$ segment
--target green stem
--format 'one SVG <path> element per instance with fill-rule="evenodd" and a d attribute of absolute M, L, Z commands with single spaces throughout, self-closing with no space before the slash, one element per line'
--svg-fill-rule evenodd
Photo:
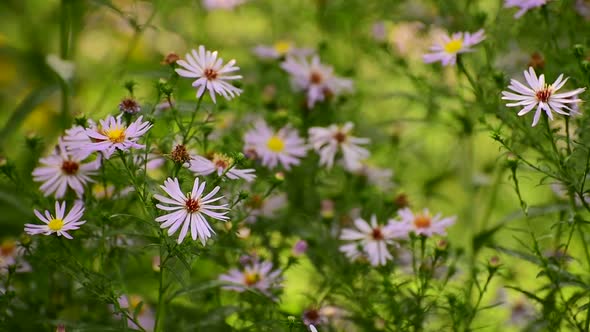
<path fill-rule="evenodd" d="M 183 145 L 187 144 L 194 135 L 195 134 L 189 135 L 193 126 L 196 115 L 200 109 L 203 98 L 205 94 L 203 93 L 199 98 L 195 109 L 193 112 L 189 125 L 186 129 L 186 131 L 183 136 Z"/>
<path fill-rule="evenodd" d="M 165 265 L 170 256 L 166 256 L 160 263 L 159 276 L 158 300 L 158 304 L 157 308 L 155 321 L 154 326 L 154 332 L 163 331 L 162 324 L 162 319 L 164 311 L 165 304 L 164 303 L 164 294 L 165 290 L 164 283 L 164 271 Z M 164 235 L 161 231 L 160 238 L 161 236 L 160 251 L 160 257 L 163 257 L 165 252 L 164 247 Z"/>

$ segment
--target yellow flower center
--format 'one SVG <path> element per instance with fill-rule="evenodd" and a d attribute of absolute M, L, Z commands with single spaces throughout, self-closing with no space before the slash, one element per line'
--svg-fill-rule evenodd
<path fill-rule="evenodd" d="M 288 53 L 291 48 L 291 43 L 287 41 L 277 41 L 273 46 L 274 50 L 280 55 L 284 55 Z"/>
<path fill-rule="evenodd" d="M 285 147 L 285 145 L 284 141 L 280 138 L 276 136 L 272 136 L 267 142 L 267 147 L 273 152 L 278 153 L 283 151 Z"/>
<path fill-rule="evenodd" d="M 48 224 L 48 228 L 53 231 L 59 231 L 63 228 L 64 224 L 63 220 L 61 219 L 55 218 L 51 220 L 50 221 Z"/>
<path fill-rule="evenodd" d="M 244 275 L 244 283 L 248 286 L 252 286 L 259 282 L 261 280 L 261 276 L 256 272 L 246 272 Z"/>
<path fill-rule="evenodd" d="M 0 246 L 0 257 L 3 256 L 10 256 L 15 252 L 16 248 L 16 242 L 13 240 L 5 240 Z"/>
<path fill-rule="evenodd" d="M 105 134 L 112 143 L 120 143 L 124 142 L 126 136 L 125 135 L 125 129 L 127 128 L 115 128 L 113 129 L 107 130 L 106 129 Z"/>
<path fill-rule="evenodd" d="M 223 154 L 219 153 L 214 153 L 213 156 L 212 161 L 215 165 L 216 167 L 221 168 L 224 170 L 233 164 L 233 159 Z"/>
<path fill-rule="evenodd" d="M 454 39 L 456 40 L 452 40 L 445 45 L 444 48 L 445 52 L 449 53 L 454 54 L 461 50 L 461 49 L 463 45 L 463 41 L 460 39 Z"/>
<path fill-rule="evenodd" d="M 416 215 L 414 220 L 414 224 L 416 228 L 429 228 L 431 225 L 431 217 L 428 215 L 419 214 L 417 215 Z"/>

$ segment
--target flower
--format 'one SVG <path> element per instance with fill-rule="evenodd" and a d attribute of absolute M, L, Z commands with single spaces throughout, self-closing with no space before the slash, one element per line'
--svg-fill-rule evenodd
<path fill-rule="evenodd" d="M 226 274 L 219 275 L 219 280 L 229 283 L 231 284 L 223 287 L 223 288 L 229 290 L 233 290 L 238 292 L 242 292 L 248 289 L 256 289 L 266 295 L 271 297 L 271 291 L 281 286 L 282 279 L 281 275 L 282 271 L 279 269 L 273 270 L 273 266 L 272 262 L 255 260 L 245 264 L 243 270 L 232 269 Z"/>
<path fill-rule="evenodd" d="M 38 218 L 45 223 L 43 225 L 33 224 L 25 224 L 25 232 L 31 235 L 39 235 L 37 234 L 50 235 L 56 232 L 58 236 L 63 236 L 69 239 L 73 238 L 67 231 L 76 230 L 87 221 L 80 221 L 81 218 L 84 212 L 84 204 L 80 201 L 76 201 L 71 209 L 64 218 L 67 203 L 56 201 L 55 206 L 55 217 L 46 209 L 44 216 L 37 210 L 35 208 L 34 213 Z"/>
<path fill-rule="evenodd" d="M 307 149 L 302 138 L 301 139 L 296 130 L 287 125 L 276 132 L 268 126 L 265 121 L 261 120 L 255 123 L 254 128 L 247 132 L 244 139 L 245 143 L 244 152 L 248 155 L 250 150 L 255 151 L 257 157 L 262 159 L 262 164 L 271 169 L 275 168 L 280 162 L 285 169 L 289 170 L 292 165 L 299 165 L 300 159 L 306 155 Z"/>
<path fill-rule="evenodd" d="M 315 127 L 309 128 L 309 140 L 315 151 L 319 153 L 320 157 L 320 166 L 325 166 L 330 169 L 333 165 L 335 156 L 338 151 L 342 151 L 343 159 L 345 168 L 352 171 L 358 170 L 362 166 L 361 161 L 369 157 L 369 151 L 358 145 L 367 144 L 371 141 L 367 138 L 360 138 L 352 136 L 350 134 L 354 126 L 352 122 L 348 122 L 342 126 L 333 124 L 326 128 L 320 127 Z"/>
<path fill-rule="evenodd" d="M 248 0 L 202 0 L 202 3 L 204 7 L 208 10 L 222 9 L 223 10 L 230 10 L 246 2 Z"/>
<path fill-rule="evenodd" d="M 256 46 L 253 51 L 259 58 L 264 59 L 277 59 L 282 58 L 289 55 L 298 56 L 307 56 L 313 53 L 313 50 L 308 48 L 296 48 L 293 43 L 288 41 L 281 40 L 276 42 L 271 46 L 261 45 Z"/>
<path fill-rule="evenodd" d="M 540 7 L 546 4 L 549 0 L 505 0 L 504 6 L 505 8 L 518 7 L 519 11 L 514 15 L 514 18 L 519 18 L 523 16 L 526 12 L 533 8 Z"/>
<path fill-rule="evenodd" d="M 92 141 L 86 134 L 86 128 L 80 125 L 76 125 L 65 131 L 65 135 L 61 138 L 62 144 L 70 155 L 80 160 L 86 159 L 91 154 L 95 151 L 87 148 Z M 87 123 L 88 127 L 93 129 L 98 130 L 96 124 L 93 120 L 88 120 Z"/>
<path fill-rule="evenodd" d="M 119 104 L 119 109 L 122 113 L 135 114 L 140 112 L 141 111 L 141 107 L 138 102 L 134 99 L 130 97 L 127 97 L 122 100 Z"/>
<path fill-rule="evenodd" d="M 41 166 L 34 169 L 32 173 L 34 182 L 43 182 L 40 189 L 46 197 L 54 193 L 56 198 L 63 198 L 68 187 L 75 191 L 78 197 L 81 197 L 84 192 L 84 186 L 89 182 L 95 182 L 89 177 L 95 175 L 100 167 L 101 163 L 100 159 L 85 164 L 79 159 L 67 153 L 66 149 L 60 140 L 52 154 L 47 157 L 40 159 Z"/>
<path fill-rule="evenodd" d="M 368 182 L 383 191 L 391 190 L 395 186 L 391 179 L 393 175 L 393 171 L 391 169 L 381 168 L 368 164 L 366 162 L 361 164 L 360 168 L 356 169 L 355 173 L 366 178 Z"/>
<path fill-rule="evenodd" d="M 5 274 L 11 266 L 16 266 L 15 272 L 19 273 L 32 271 L 31 265 L 22 258 L 25 252 L 24 248 L 19 246 L 15 240 L 11 239 L 4 239 L 0 244 L 0 275 Z"/>
<path fill-rule="evenodd" d="M 307 242 L 304 240 L 298 240 L 294 245 L 292 249 L 292 254 L 295 256 L 300 256 L 304 254 L 307 250 L 309 246 Z"/>
<path fill-rule="evenodd" d="M 422 59 L 426 63 L 433 63 L 439 61 L 445 66 L 451 65 L 455 65 L 457 56 L 459 54 L 474 51 L 471 47 L 479 43 L 485 39 L 485 34 L 483 29 L 481 29 L 475 33 L 463 32 L 457 32 L 450 36 L 446 35 L 442 35 L 442 40 L 430 48 L 431 53 L 425 54 Z"/>
<path fill-rule="evenodd" d="M 234 160 L 226 155 L 219 153 L 213 153 L 210 160 L 198 155 L 191 157 L 190 165 L 189 169 L 199 175 L 204 176 L 208 175 L 214 172 L 219 176 L 225 175 L 228 179 L 236 180 L 241 178 L 249 182 L 253 181 L 256 176 L 254 173 L 255 169 L 238 169 L 234 167 Z"/>
<path fill-rule="evenodd" d="M 262 195 L 258 194 L 251 194 L 245 203 L 245 207 L 247 208 L 248 216 L 246 220 L 249 223 L 255 223 L 259 217 L 271 218 L 275 217 L 277 211 L 283 208 L 287 205 L 287 195 L 284 193 L 280 193 L 276 194 L 273 194 L 267 197 L 263 197 Z"/>
<path fill-rule="evenodd" d="M 222 66 L 223 60 L 218 57 L 218 52 L 206 51 L 204 46 L 200 45 L 198 53 L 193 48 L 192 53 L 186 53 L 186 60 L 178 60 L 177 63 L 181 68 L 174 69 L 180 76 L 188 78 L 197 78 L 191 85 L 198 89 L 196 94 L 197 98 L 201 97 L 207 88 L 214 103 L 216 102 L 215 93 L 220 94 L 228 100 L 240 95 L 242 90 L 231 85 L 228 81 L 242 79 L 242 75 L 227 75 L 240 69 L 233 65 L 237 62 L 233 59 L 226 64 Z"/>
<path fill-rule="evenodd" d="M 574 112 L 567 104 L 573 105 L 582 101 L 576 96 L 586 90 L 583 87 L 572 91 L 561 93 L 555 93 L 564 86 L 568 78 L 563 79 L 563 73 L 558 77 L 553 84 L 546 84 L 544 74 L 541 74 L 538 78 L 533 68 L 530 66 L 528 72 L 524 70 L 524 75 L 529 87 L 524 85 L 515 79 L 511 79 L 510 84 L 508 88 L 515 92 L 502 91 L 502 99 L 515 102 L 506 104 L 507 107 L 523 107 L 517 115 L 522 116 L 530 112 L 533 108 L 537 107 L 533 120 L 532 127 L 538 124 L 542 111 L 544 110 L 548 118 L 553 120 L 552 111 L 564 115 L 571 115 Z M 571 114 L 563 110 L 570 110 Z"/>
<path fill-rule="evenodd" d="M 318 332 L 318 331 L 315 327 L 315 326 L 310 324 L 308 327 L 309 327 L 310 331 L 311 332 Z"/>
<path fill-rule="evenodd" d="M 174 211 L 170 213 L 156 218 L 156 222 L 163 222 L 160 228 L 169 228 L 168 235 L 173 235 L 182 225 L 182 228 L 177 242 L 181 244 L 187 234 L 190 225 L 191 235 L 193 240 L 199 239 L 204 246 L 207 240 L 215 233 L 205 218 L 205 215 L 211 218 L 224 221 L 230 219 L 225 215 L 229 212 L 215 212 L 215 210 L 229 210 L 226 204 L 217 205 L 211 204 L 223 198 L 223 196 L 213 198 L 216 193 L 221 189 L 217 185 L 212 191 L 205 195 L 204 193 L 206 182 L 199 182 L 199 178 L 195 178 L 192 191 L 183 195 L 177 178 L 168 178 L 161 187 L 172 199 L 171 199 L 155 193 L 154 198 L 163 203 L 173 205 L 171 206 L 157 204 L 156 207 L 165 211 Z"/>
<path fill-rule="evenodd" d="M 120 308 L 128 311 L 130 317 L 135 317 L 135 312 L 140 304 L 141 302 L 141 307 L 137 313 L 136 319 L 137 323 L 141 326 L 141 330 L 149 331 L 153 331 L 155 323 L 155 316 L 153 311 L 147 303 L 143 299 L 143 298 L 137 295 L 123 295 L 118 298 L 118 303 Z M 131 319 L 127 317 L 127 325 L 134 329 L 140 329 L 135 322 Z M 121 314 L 116 314 L 117 318 L 121 318 Z"/>
<path fill-rule="evenodd" d="M 95 128 L 89 128 L 85 129 L 85 134 L 93 141 L 85 145 L 86 151 L 99 151 L 108 159 L 117 150 L 126 151 L 131 148 L 138 149 L 146 147 L 137 143 L 140 137 L 146 133 L 152 126 L 148 121 L 142 122 L 142 116 L 128 126 L 123 125 L 121 114 L 117 117 L 109 116 L 104 120 L 100 120 L 100 126 Z"/>
<path fill-rule="evenodd" d="M 291 75 L 291 82 L 295 89 L 301 91 L 306 91 L 307 95 L 307 105 L 311 110 L 317 101 L 322 101 L 333 96 L 336 96 L 344 92 L 352 92 L 353 88 L 353 84 L 351 80 L 338 77 L 334 75 L 332 67 L 321 64 L 318 56 L 314 56 L 309 63 L 305 57 L 298 57 L 296 61 L 295 57 L 287 56 L 286 61 L 281 64 L 281 67 Z"/>
<path fill-rule="evenodd" d="M 398 214 L 403 224 L 407 225 L 407 227 L 417 235 L 423 235 L 429 237 L 435 234 L 446 235 L 446 228 L 454 224 L 456 220 L 455 216 L 445 218 L 441 218 L 441 214 L 438 214 L 432 217 L 428 209 L 424 209 L 422 213 L 418 213 L 414 214 L 409 208 L 405 208 L 398 211 Z"/>
<path fill-rule="evenodd" d="M 388 260 L 392 259 L 392 256 L 388 250 L 387 245 L 393 244 L 393 239 L 402 237 L 406 235 L 408 231 L 406 226 L 399 223 L 390 222 L 386 225 L 378 225 L 376 216 L 372 214 L 370 226 L 366 221 L 361 218 L 356 218 L 354 221 L 355 228 L 349 228 L 343 229 L 340 240 L 353 241 L 340 247 L 340 251 L 345 253 L 347 257 L 353 260 L 360 257 L 367 256 L 372 266 L 385 265 Z"/>

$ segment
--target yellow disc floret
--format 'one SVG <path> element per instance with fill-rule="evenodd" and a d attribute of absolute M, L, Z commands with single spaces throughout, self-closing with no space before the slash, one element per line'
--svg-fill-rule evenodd
<path fill-rule="evenodd" d="M 105 134 L 112 143 L 120 143 L 124 142 L 126 136 L 125 135 L 125 129 L 127 128 L 119 128 L 118 127 L 105 131 Z"/>
<path fill-rule="evenodd" d="M 267 142 L 267 148 L 273 152 L 278 153 L 283 151 L 285 147 L 285 144 L 283 140 L 277 136 L 272 136 Z"/>
<path fill-rule="evenodd" d="M 63 228 L 64 224 L 63 220 L 61 219 L 55 218 L 51 220 L 50 220 L 48 224 L 48 228 L 53 231 L 59 231 Z"/>
<path fill-rule="evenodd" d="M 447 43 L 444 47 L 445 52 L 449 53 L 454 54 L 458 52 L 462 49 L 463 45 L 463 41 L 460 39 L 454 39 Z"/>

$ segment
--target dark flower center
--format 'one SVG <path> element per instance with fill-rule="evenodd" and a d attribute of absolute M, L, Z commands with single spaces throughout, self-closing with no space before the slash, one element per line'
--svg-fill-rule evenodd
<path fill-rule="evenodd" d="M 200 203 L 200 201 L 198 199 L 188 198 L 185 203 L 185 207 L 188 212 L 193 213 L 199 211 L 201 206 Z"/>
<path fill-rule="evenodd" d="M 72 175 L 77 173 L 79 169 L 79 165 L 77 162 L 69 160 L 67 160 L 62 163 L 62 167 L 61 168 L 64 173 L 68 175 Z"/>
<path fill-rule="evenodd" d="M 373 239 L 379 241 L 379 240 L 383 240 L 384 238 L 383 234 L 380 228 L 377 227 L 372 230 L 372 234 L 371 235 Z"/>
<path fill-rule="evenodd" d="M 323 81 L 323 77 L 322 77 L 321 73 L 319 73 L 315 71 L 313 71 L 310 76 L 310 80 L 312 84 L 318 84 L 322 82 Z"/>
<path fill-rule="evenodd" d="M 304 316 L 309 322 L 313 323 L 317 322 L 320 318 L 320 315 L 318 310 L 314 309 L 310 309 L 306 311 L 305 310 Z"/>
<path fill-rule="evenodd" d="M 545 102 L 545 103 L 548 102 L 552 94 L 552 92 L 551 88 L 547 87 L 545 87 L 545 88 L 536 92 L 536 97 L 538 101 Z"/>
<path fill-rule="evenodd" d="M 207 79 L 209 80 L 213 80 L 217 78 L 218 76 L 218 72 L 210 68 L 208 68 L 204 70 L 204 74 Z"/>
<path fill-rule="evenodd" d="M 346 134 L 339 131 L 333 135 L 333 138 L 339 143 L 343 143 L 346 139 L 347 138 Z"/>

